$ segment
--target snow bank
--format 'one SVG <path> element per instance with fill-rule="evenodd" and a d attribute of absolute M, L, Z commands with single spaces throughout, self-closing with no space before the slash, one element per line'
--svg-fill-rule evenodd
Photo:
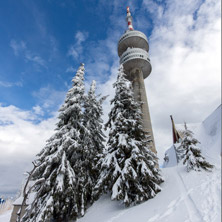
<path fill-rule="evenodd" d="M 177 160 L 174 146 L 173 144 L 165 153 L 165 159 L 163 164 L 163 168 L 169 167 L 173 167 L 177 165 Z"/>

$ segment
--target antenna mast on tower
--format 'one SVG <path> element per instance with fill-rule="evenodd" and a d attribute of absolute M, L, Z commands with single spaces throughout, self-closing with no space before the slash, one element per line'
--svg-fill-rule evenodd
<path fill-rule="evenodd" d="M 134 30 L 132 23 L 132 21 L 133 19 L 131 15 L 129 5 L 127 8 L 127 15 L 126 19 L 128 26 L 128 30 Z"/>

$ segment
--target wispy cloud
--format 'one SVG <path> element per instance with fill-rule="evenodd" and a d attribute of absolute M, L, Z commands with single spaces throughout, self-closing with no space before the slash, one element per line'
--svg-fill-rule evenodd
<path fill-rule="evenodd" d="M 51 61 L 54 56 L 57 55 L 58 51 L 58 45 L 57 41 L 55 37 L 51 35 L 49 35 L 49 39 L 51 48 L 51 51 L 49 61 Z"/>
<path fill-rule="evenodd" d="M 77 42 L 78 46 L 79 45 L 87 39 L 88 35 L 88 34 L 89 33 L 85 32 L 78 31 L 75 36 L 75 38 Z"/>
<path fill-rule="evenodd" d="M 33 92 L 33 96 L 37 98 L 38 102 L 38 103 L 41 107 L 42 111 L 49 112 L 47 113 L 54 112 L 56 111 L 54 110 L 58 110 L 59 107 L 62 103 L 65 97 L 65 91 L 60 91 L 56 90 L 50 86 L 48 86 L 46 87 L 41 88 L 37 91 Z"/>
<path fill-rule="evenodd" d="M 25 61 L 29 61 L 44 67 L 47 68 L 45 60 L 41 57 L 35 53 L 34 53 L 28 49 L 26 43 L 24 41 L 20 41 L 20 42 L 13 39 L 10 42 L 10 47 L 12 48 L 15 55 L 16 56 L 22 55 L 24 57 Z"/>
<path fill-rule="evenodd" d="M 87 53 L 86 53 L 81 57 L 82 61 L 86 61 L 85 64 L 87 81 L 90 81 L 95 80 L 98 82 L 103 83 L 107 81 L 108 81 L 109 77 L 111 74 L 111 69 L 114 63 L 118 68 L 119 59 L 117 53 L 117 44 L 118 40 L 121 35 L 121 33 L 119 29 L 115 30 L 114 28 L 112 29 L 108 29 L 106 38 L 96 41 L 89 41 L 86 46 L 87 48 Z"/>
<path fill-rule="evenodd" d="M 25 59 L 28 61 L 30 61 L 38 64 L 44 67 L 46 67 L 45 62 L 40 56 L 34 55 L 29 51 L 26 51 L 25 55 Z"/>
<path fill-rule="evenodd" d="M 17 86 L 18 87 L 22 87 L 23 85 L 23 83 L 21 81 L 17 82 L 12 82 L 4 81 L 0 81 L 0 86 L 9 88 L 10 87 Z"/>
<path fill-rule="evenodd" d="M 66 72 L 71 72 L 72 73 L 76 71 L 77 70 L 73 67 L 68 67 L 66 70 Z"/>
<path fill-rule="evenodd" d="M 44 112 L 42 108 L 38 105 L 37 105 L 33 107 L 33 110 L 36 115 L 38 115 L 43 116 L 44 114 Z"/>
<path fill-rule="evenodd" d="M 88 33 L 87 32 L 77 31 L 77 33 L 75 35 L 75 40 L 76 42 L 72 45 L 70 47 L 68 51 L 68 55 L 73 57 L 74 60 L 75 58 L 75 60 L 79 58 L 80 58 L 81 55 L 83 51 L 83 47 L 82 43 L 85 42 L 88 36 Z"/>
<path fill-rule="evenodd" d="M 17 56 L 22 52 L 25 50 L 26 50 L 26 43 L 23 41 L 18 42 L 13 39 L 10 41 L 10 46 L 13 50 L 15 55 Z"/>

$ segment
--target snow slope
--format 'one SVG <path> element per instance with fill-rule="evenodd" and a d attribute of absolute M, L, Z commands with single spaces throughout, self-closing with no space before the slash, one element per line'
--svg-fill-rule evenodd
<path fill-rule="evenodd" d="M 84 217 L 79 220 L 79 222 L 158 222 L 205 222 L 220 222 L 220 169 L 215 170 L 213 174 L 202 172 L 192 172 L 188 174 L 183 167 L 172 167 L 163 169 L 163 173 L 165 177 L 165 182 L 162 187 L 162 192 L 158 194 L 155 198 L 137 206 L 125 209 L 115 201 L 111 201 L 107 195 L 103 197 L 92 206 Z"/>
<path fill-rule="evenodd" d="M 165 181 L 162 185 L 162 191 L 154 198 L 140 205 L 128 208 L 125 208 L 116 201 L 111 201 L 109 195 L 105 195 L 90 208 L 84 217 L 78 220 L 78 222 L 161 222 L 221 222 L 221 105 L 215 111 L 200 124 L 188 124 L 188 128 L 194 132 L 195 136 L 201 143 L 201 148 L 203 154 L 209 162 L 215 165 L 212 173 L 208 172 L 192 172 L 187 173 L 183 165 L 177 165 L 172 150 L 168 153 L 172 160 L 171 165 L 162 169 Z M 5 213 L 7 214 L 0 215 L 0 222 L 9 222 L 10 212 Z"/>
<path fill-rule="evenodd" d="M 157 222 L 221 222 L 220 213 L 220 202 L 221 204 L 220 194 L 221 190 L 220 185 L 220 169 L 216 169 L 213 173 L 199 172 L 193 172 L 187 173 L 182 165 L 181 167 L 172 167 L 163 169 L 163 173 L 165 177 L 165 182 L 162 186 L 162 192 L 158 194 L 155 198 L 137 206 L 129 208 L 125 208 L 115 201 L 111 201 L 109 196 L 105 195 L 90 208 L 84 217 L 78 220 L 78 222 Z M 10 212 L 8 212 L 0 217 L 0 222 L 9 222 L 10 216 Z"/>
<path fill-rule="evenodd" d="M 203 154 L 209 162 L 215 165 L 215 167 L 212 173 L 206 172 L 193 172 L 187 173 L 184 166 L 182 165 L 177 166 L 175 154 L 172 146 L 169 150 L 169 157 L 171 161 L 167 168 L 163 168 L 162 171 L 165 178 L 165 181 L 162 186 L 162 191 L 155 198 L 137 206 L 125 209 L 125 208 L 115 201 L 111 201 L 108 195 L 103 197 L 92 206 L 84 217 L 79 220 L 79 222 L 133 222 L 137 221 L 142 222 L 215 222 L 221 222 L 221 104 L 214 112 L 201 123 L 195 124 L 188 124 L 188 128 L 194 132 L 194 136 L 201 142 L 200 146 Z"/>

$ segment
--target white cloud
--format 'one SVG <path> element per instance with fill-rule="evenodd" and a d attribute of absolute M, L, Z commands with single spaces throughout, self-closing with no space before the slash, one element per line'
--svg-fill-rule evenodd
<path fill-rule="evenodd" d="M 216 108 L 220 102 L 220 75 L 221 71 L 220 62 L 221 57 L 220 52 L 221 45 L 220 40 L 220 29 L 221 20 L 219 11 L 220 7 L 220 2 L 216 1 L 185 1 L 175 1 L 166 1 L 167 6 L 164 12 L 156 18 L 155 10 L 163 6 L 158 6 L 152 1 L 144 1 L 144 6 L 146 6 L 148 11 L 153 14 L 154 29 L 150 38 L 150 56 L 153 69 L 151 75 L 145 80 L 156 142 L 159 154 L 162 158 L 164 150 L 170 145 L 172 139 L 171 132 L 171 125 L 169 115 L 173 114 L 176 122 L 183 123 L 183 121 L 192 122 L 200 122 Z"/>
<path fill-rule="evenodd" d="M 26 43 L 23 41 L 18 42 L 13 39 L 10 41 L 10 46 L 13 50 L 15 55 L 18 56 L 20 52 L 24 51 L 26 48 Z"/>
<path fill-rule="evenodd" d="M 22 87 L 23 85 L 24 84 L 20 81 L 18 82 L 12 82 L 4 81 L 0 81 L 0 86 L 4 87 L 8 87 L 6 88 L 15 86 Z"/>
<path fill-rule="evenodd" d="M 72 73 L 76 71 L 77 70 L 73 67 L 68 67 L 66 70 L 66 72 L 71 72 Z"/>
<path fill-rule="evenodd" d="M 87 39 L 88 35 L 88 33 L 86 32 L 77 31 L 75 35 L 75 40 L 76 42 L 72 45 L 70 47 L 68 51 L 68 56 L 72 56 L 74 60 L 75 60 L 79 59 L 83 51 L 83 48 L 82 43 Z"/>
<path fill-rule="evenodd" d="M 28 61 L 30 61 L 38 64 L 42 66 L 46 67 L 45 62 L 40 56 L 34 55 L 29 51 L 26 51 L 25 55 L 25 59 Z"/>
<path fill-rule="evenodd" d="M 29 61 L 44 67 L 47 68 L 45 60 L 35 53 L 31 52 L 27 47 L 25 42 L 24 41 L 20 41 L 20 42 L 13 39 L 10 42 L 10 46 L 13 50 L 15 55 L 17 56 L 22 55 L 24 57 L 25 61 Z"/>
<path fill-rule="evenodd" d="M 35 158 L 35 156 L 44 146 L 47 139 L 53 134 L 53 130 L 55 127 L 56 118 L 54 117 L 47 120 L 42 121 L 37 124 L 33 123 L 38 119 L 34 112 L 22 110 L 14 106 L 8 106 L 6 107 L 0 106 L 0 154 L 0 178 L 4 178 L 0 180 L 0 193 L 15 192 L 19 188 L 18 184 L 21 184 L 22 176 L 25 170 L 30 170 L 31 165 L 31 161 Z"/>
<path fill-rule="evenodd" d="M 88 33 L 86 32 L 77 31 L 76 36 L 75 34 L 75 38 L 76 40 L 78 45 L 79 45 L 87 39 L 88 35 Z"/>
<path fill-rule="evenodd" d="M 83 61 L 87 61 L 85 63 L 87 79 L 89 81 L 95 80 L 100 83 L 103 83 L 109 80 L 109 78 L 112 73 L 112 67 L 115 66 L 117 70 L 117 68 L 119 63 L 119 59 L 117 53 L 117 46 L 118 38 L 120 37 L 121 33 L 118 28 L 117 30 L 109 29 L 107 35 L 108 36 L 106 39 L 100 40 L 96 42 L 92 42 L 88 43 L 87 48 L 87 54 L 83 59 Z"/>
<path fill-rule="evenodd" d="M 37 91 L 33 92 L 33 96 L 37 98 L 38 100 L 39 105 L 40 103 L 41 109 L 42 109 L 47 112 L 53 112 L 58 109 L 62 102 L 63 102 L 65 95 L 66 92 L 64 91 L 60 91 L 56 90 L 50 86 L 45 87 L 41 88 Z"/>
<path fill-rule="evenodd" d="M 33 108 L 35 114 L 43 116 L 41 115 L 44 115 L 44 111 L 42 109 L 39 105 L 35 106 Z"/>
<path fill-rule="evenodd" d="M 68 55 L 73 57 L 73 59 L 78 59 L 80 56 L 81 51 L 82 53 L 82 46 L 77 46 L 74 45 L 70 46 L 70 47 L 68 51 Z"/>

